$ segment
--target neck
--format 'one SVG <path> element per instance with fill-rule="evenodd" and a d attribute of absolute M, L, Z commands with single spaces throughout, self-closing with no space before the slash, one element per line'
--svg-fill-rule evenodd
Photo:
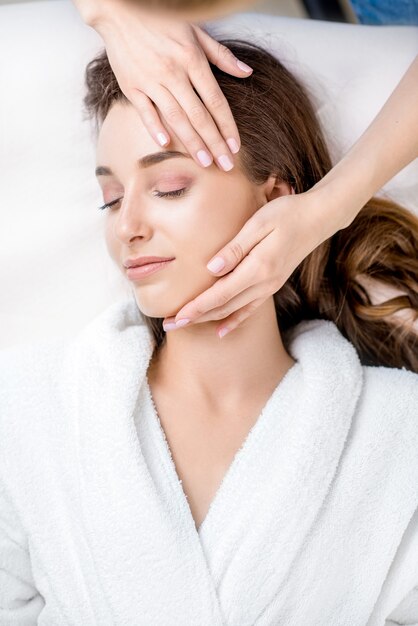
<path fill-rule="evenodd" d="M 295 361 L 285 350 L 278 327 L 273 297 L 264 302 L 259 308 L 236 329 L 220 340 L 216 331 L 220 321 L 212 322 L 196 323 L 190 326 L 167 332 L 166 341 L 153 357 L 148 372 L 148 380 L 163 389 L 180 391 L 187 389 L 187 396 L 212 411 L 220 412 L 231 410 L 244 403 L 255 394 L 269 396 Z"/>

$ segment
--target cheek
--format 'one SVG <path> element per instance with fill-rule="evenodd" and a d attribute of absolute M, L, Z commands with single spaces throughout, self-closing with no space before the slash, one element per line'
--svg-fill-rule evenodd
<path fill-rule="evenodd" d="M 113 234 L 112 230 L 110 226 L 110 220 L 105 218 L 105 221 L 103 229 L 105 242 L 108 252 L 110 256 L 113 260 L 117 260 L 117 254 L 118 248 L 117 241 Z"/>
<path fill-rule="evenodd" d="M 210 258 L 233 239 L 257 209 L 255 198 L 248 190 L 238 191 L 234 188 L 232 192 L 225 191 L 217 196 L 212 195 L 211 199 L 200 204 L 198 212 L 194 207 L 183 223 L 187 223 L 187 231 L 183 231 L 184 238 L 181 247 L 186 253 L 187 258 L 199 259 L 207 272 L 206 265 Z"/>
<path fill-rule="evenodd" d="M 209 288 L 220 279 L 209 272 L 206 266 L 210 259 L 235 237 L 257 208 L 253 196 L 247 193 L 235 193 L 231 202 L 227 194 L 223 194 L 199 204 L 198 212 L 195 205 L 187 213 L 183 213 L 177 228 L 177 235 L 173 240 L 178 251 L 176 271 L 176 276 L 170 286 L 173 287 L 172 302 L 177 310 Z"/>

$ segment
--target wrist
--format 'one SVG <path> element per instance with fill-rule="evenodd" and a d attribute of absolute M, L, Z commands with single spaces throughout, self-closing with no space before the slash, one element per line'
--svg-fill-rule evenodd
<path fill-rule="evenodd" d="M 379 188 L 373 176 L 373 164 L 369 158 L 363 163 L 360 158 L 354 159 L 347 155 L 336 165 L 317 183 L 308 191 L 317 197 L 317 204 L 337 230 L 344 228 L 350 225 L 361 209 Z"/>
<path fill-rule="evenodd" d="M 162 33 L 166 28 L 171 29 L 177 22 L 183 25 L 183 20 L 171 19 L 161 13 L 144 8 L 142 4 L 138 4 L 136 0 L 100 0 L 100 7 L 90 13 L 90 25 L 99 33 L 106 42 L 105 38 L 113 33 L 123 33 L 126 28 L 126 24 L 135 21 L 135 26 L 139 37 L 141 32 L 151 32 Z"/>
<path fill-rule="evenodd" d="M 134 7 L 137 12 L 140 12 L 136 6 L 128 0 L 73 0 L 84 22 L 99 33 L 107 27 L 117 22 L 119 17 L 123 15 L 125 7 L 129 10 L 131 6 L 131 12 Z"/>
<path fill-rule="evenodd" d="M 333 235 L 339 230 L 343 229 L 350 225 L 364 204 L 366 202 L 359 202 L 353 199 L 346 189 L 341 188 L 338 181 L 330 180 L 325 182 L 323 178 L 320 182 L 304 193 L 309 196 L 310 216 L 312 219 L 312 228 L 321 243 Z"/>

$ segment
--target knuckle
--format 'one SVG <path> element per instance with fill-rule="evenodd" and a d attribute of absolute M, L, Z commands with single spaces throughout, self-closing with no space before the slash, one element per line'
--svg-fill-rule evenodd
<path fill-rule="evenodd" d="M 215 320 L 219 320 L 224 319 L 227 315 L 227 313 L 224 308 L 219 308 L 214 311 L 213 311 L 211 315 L 211 319 Z"/>
<path fill-rule="evenodd" d="M 243 259 L 244 255 L 244 252 L 242 247 L 240 243 L 238 242 L 233 242 L 230 246 L 230 250 L 232 255 L 237 262 L 239 262 Z"/>
<path fill-rule="evenodd" d="M 223 307 L 228 303 L 230 299 L 230 295 L 223 291 L 221 291 L 217 296 L 216 303 L 216 307 Z"/>
<path fill-rule="evenodd" d="M 199 47 L 196 43 L 192 42 L 188 42 L 183 45 L 182 52 L 184 61 L 189 65 L 194 66 L 199 64 L 202 58 L 202 55 Z"/>
<path fill-rule="evenodd" d="M 164 115 L 169 122 L 173 124 L 183 121 L 184 116 L 182 110 L 178 107 L 174 106 L 170 106 L 172 107 L 168 107 L 164 112 Z"/>
<path fill-rule="evenodd" d="M 224 98 L 220 92 L 218 91 L 211 91 L 207 96 L 207 102 L 209 107 L 213 109 L 218 109 L 224 106 L 225 102 Z"/>
<path fill-rule="evenodd" d="M 177 62 L 176 60 L 169 56 L 164 56 L 166 57 L 161 57 L 159 60 L 159 71 L 163 74 L 172 75 L 177 68 L 178 67 Z"/>
<path fill-rule="evenodd" d="M 235 56 L 229 48 L 224 45 L 220 43 L 218 45 L 218 54 L 219 58 L 223 58 L 226 59 Z"/>
<path fill-rule="evenodd" d="M 206 309 L 203 304 L 196 302 L 198 303 L 194 303 L 193 317 L 195 318 L 200 317 L 206 313 Z"/>
<path fill-rule="evenodd" d="M 194 105 L 191 109 L 190 111 L 189 118 L 193 125 L 200 125 L 207 120 L 207 114 L 203 106 L 198 105 Z"/>
<path fill-rule="evenodd" d="M 243 311 L 243 317 L 247 317 L 247 315 L 251 314 L 258 308 L 259 304 L 255 300 L 247 305 Z"/>

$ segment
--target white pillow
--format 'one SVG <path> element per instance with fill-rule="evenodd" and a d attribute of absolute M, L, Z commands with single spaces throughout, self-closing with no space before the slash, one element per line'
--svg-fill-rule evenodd
<path fill-rule="evenodd" d="M 81 119 L 85 65 L 104 47 L 101 38 L 83 23 L 70 0 L 47 1 L 0 6 L 1 95 L 0 100 L 1 139 L 0 166 L 1 178 L 0 243 L 0 348 L 60 336 L 71 336 L 116 299 L 131 293 L 131 287 L 109 258 L 103 238 L 104 215 L 96 209 L 103 201 L 94 175 L 95 149 L 90 123 Z M 251 37 L 266 45 L 313 90 L 334 158 L 338 159 L 364 130 L 392 91 L 417 52 L 418 27 L 372 27 L 267 16 L 248 13 L 230 17 L 217 23 L 218 34 Z M 418 213 L 418 165 L 415 161 L 384 188 L 392 197 Z"/>

